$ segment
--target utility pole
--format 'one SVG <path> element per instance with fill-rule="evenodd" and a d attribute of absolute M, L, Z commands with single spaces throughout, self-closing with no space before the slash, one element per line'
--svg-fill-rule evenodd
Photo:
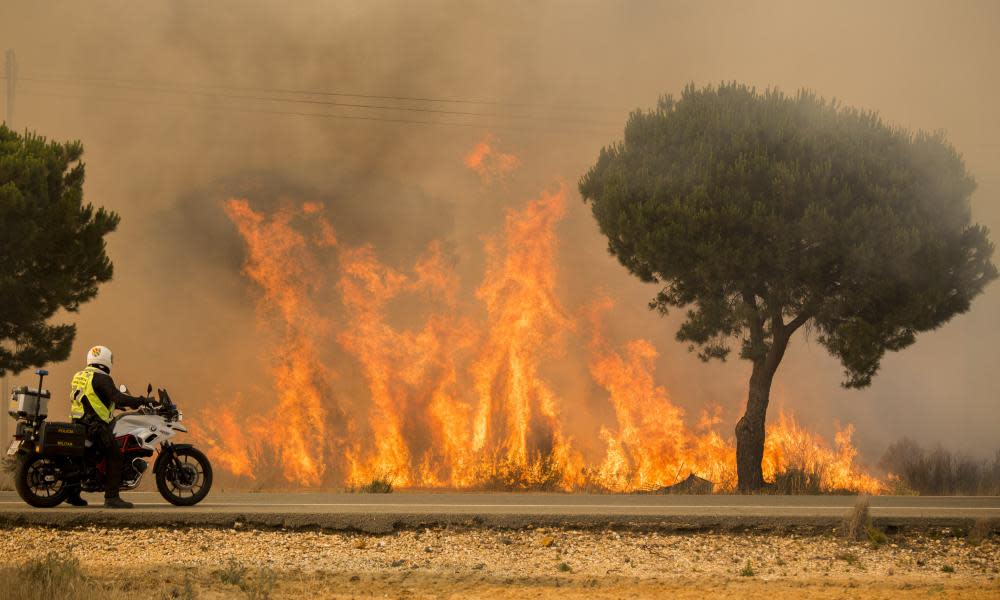
<path fill-rule="evenodd" d="M 11 128 L 13 124 L 14 101 L 16 78 L 16 61 L 13 49 L 7 49 L 5 53 L 5 91 L 6 125 Z M 1 410 L 0 415 L 0 452 L 5 456 L 6 448 L 9 438 L 9 419 L 6 408 L 9 401 L 9 374 L 0 376 L 0 405 Z"/>
<path fill-rule="evenodd" d="M 0 392 L 2 392 L 2 396 L 0 396 L 0 407 L 2 407 L 2 412 L 0 412 L 0 454 L 0 458 L 6 455 L 6 450 L 9 443 L 9 426 L 10 418 L 7 413 L 7 408 L 9 401 L 8 377 L 5 373 L 0 379 L 1 384 L 0 387 Z"/>
<path fill-rule="evenodd" d="M 6 80 L 5 93 L 6 103 L 6 123 L 9 128 L 13 128 L 14 111 L 15 91 L 17 72 L 17 68 L 14 50 L 9 48 L 5 53 L 5 72 Z"/>

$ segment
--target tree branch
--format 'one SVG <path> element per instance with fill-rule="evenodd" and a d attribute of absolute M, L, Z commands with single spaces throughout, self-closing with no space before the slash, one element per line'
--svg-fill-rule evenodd
<path fill-rule="evenodd" d="M 766 303 L 770 318 L 773 337 L 776 339 L 780 336 L 784 335 L 785 331 L 785 324 L 782 317 L 782 307 L 778 306 L 777 303 L 772 303 L 768 301 Z"/>
<path fill-rule="evenodd" d="M 811 309 L 805 308 L 794 318 L 786 326 L 790 334 L 806 323 L 813 315 Z"/>
<path fill-rule="evenodd" d="M 762 357 L 766 351 L 765 336 L 763 327 L 764 323 L 764 318 L 760 313 L 755 296 L 752 292 L 745 290 L 742 294 L 744 302 L 751 312 L 749 320 L 749 327 L 751 343 L 751 350 L 755 357 L 751 359 L 756 362 L 759 353 Z"/>

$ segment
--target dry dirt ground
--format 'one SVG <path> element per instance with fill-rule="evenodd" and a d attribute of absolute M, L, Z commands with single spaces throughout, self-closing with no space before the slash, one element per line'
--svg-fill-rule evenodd
<path fill-rule="evenodd" d="M 894 536 L 880 547 L 824 535 L 703 533 L 686 534 L 626 531 L 527 530 L 516 531 L 428 529 L 381 535 L 318 532 L 199 529 L 76 529 L 16 528 L 0 530 L 0 567 L 15 567 L 30 557 L 50 553 L 79 558 L 83 571 L 107 588 L 116 588 L 126 597 L 161 598 L 339 598 L 379 597 L 402 598 L 722 598 L 918 598 L 937 597 L 1000 598 L 1000 541 L 996 537 L 974 543 L 947 530 Z"/>

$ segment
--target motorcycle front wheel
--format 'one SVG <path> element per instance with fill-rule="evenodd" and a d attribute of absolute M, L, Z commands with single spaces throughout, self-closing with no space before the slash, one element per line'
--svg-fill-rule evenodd
<path fill-rule="evenodd" d="M 70 493 L 68 487 L 62 476 L 62 470 L 59 464 L 53 458 L 34 454 L 30 454 L 20 460 L 15 476 L 15 488 L 20 498 L 31 506 L 39 508 L 52 508 L 62 503 Z"/>
<path fill-rule="evenodd" d="M 159 492 L 169 503 L 180 506 L 193 506 L 205 498 L 210 490 L 213 478 L 212 467 L 207 457 L 200 451 L 194 448 L 178 448 L 173 451 L 173 459 L 166 462 L 156 471 L 156 484 Z"/>

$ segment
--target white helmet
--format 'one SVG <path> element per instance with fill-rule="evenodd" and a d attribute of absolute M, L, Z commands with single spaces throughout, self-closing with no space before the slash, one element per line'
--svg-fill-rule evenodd
<path fill-rule="evenodd" d="M 113 356 L 111 351 L 109 348 L 102 346 L 94 346 L 88 351 L 87 358 L 87 366 L 98 365 L 105 367 L 110 372 L 113 362 Z"/>

